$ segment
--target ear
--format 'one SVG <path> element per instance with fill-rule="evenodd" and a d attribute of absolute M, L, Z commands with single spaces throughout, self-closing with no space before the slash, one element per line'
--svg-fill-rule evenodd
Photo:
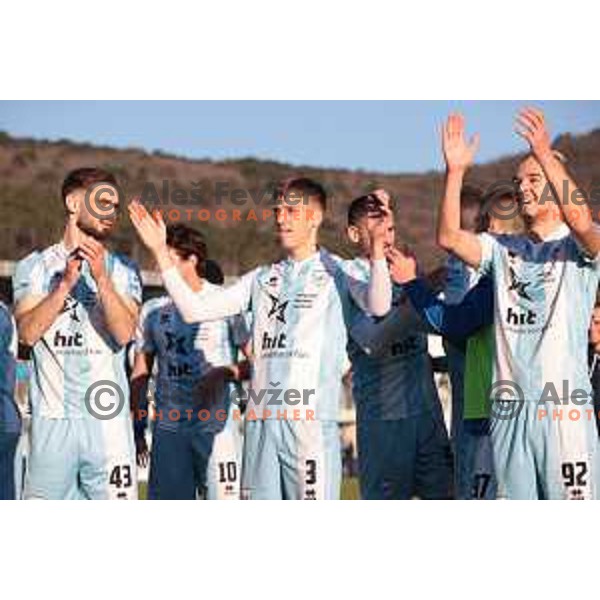
<path fill-rule="evenodd" d="M 80 211 L 81 196 L 75 191 L 69 194 L 68 194 L 65 200 L 66 209 L 69 215 L 78 215 Z"/>
<path fill-rule="evenodd" d="M 358 228 L 354 225 L 351 225 L 347 227 L 347 235 L 351 242 L 355 244 L 358 244 L 360 240 L 360 236 Z"/>

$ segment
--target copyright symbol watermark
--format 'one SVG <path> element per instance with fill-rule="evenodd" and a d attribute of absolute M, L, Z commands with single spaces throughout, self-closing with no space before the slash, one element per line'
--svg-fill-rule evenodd
<path fill-rule="evenodd" d="M 112 220 L 116 219 L 120 199 L 124 198 L 122 191 L 119 185 L 108 182 L 99 182 L 89 186 L 86 190 L 84 198 L 84 203 L 89 213 L 100 220 Z M 115 198 L 118 202 L 113 202 Z"/>
<path fill-rule="evenodd" d="M 108 380 L 100 380 L 89 386 L 85 395 L 85 405 L 88 412 L 94 417 L 100 420 L 109 420 L 120 414 L 125 404 L 125 394 L 119 385 L 112 381 Z"/>
<path fill-rule="evenodd" d="M 503 421 L 511 420 L 519 415 L 524 405 L 524 395 L 520 386 L 514 382 L 509 380 L 500 380 L 492 384 L 488 391 L 487 397 L 490 403 L 490 415 L 492 419 Z"/>
<path fill-rule="evenodd" d="M 484 212 L 490 216 L 499 220 L 511 220 L 518 216 L 521 212 L 520 202 L 518 201 L 520 193 L 517 185 L 511 180 L 502 180 L 494 183 L 484 192 Z"/>

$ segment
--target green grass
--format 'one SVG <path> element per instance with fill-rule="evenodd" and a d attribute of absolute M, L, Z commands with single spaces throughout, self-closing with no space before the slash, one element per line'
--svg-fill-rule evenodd
<path fill-rule="evenodd" d="M 358 478 L 354 477 L 346 477 L 342 479 L 341 500 L 360 500 L 359 485 Z"/>
<path fill-rule="evenodd" d="M 344 478 L 342 482 L 341 498 L 344 500 L 359 500 L 360 498 L 358 480 L 357 478 Z M 144 481 L 140 481 L 138 488 L 138 496 L 140 500 L 147 500 L 147 483 Z"/>

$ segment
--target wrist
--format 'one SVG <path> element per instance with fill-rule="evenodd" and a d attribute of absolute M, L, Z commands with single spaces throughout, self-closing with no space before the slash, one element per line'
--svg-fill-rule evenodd
<path fill-rule="evenodd" d="M 468 167 L 461 165 L 447 165 L 446 172 L 447 176 L 458 177 L 464 177 Z"/>
<path fill-rule="evenodd" d="M 416 273 L 412 274 L 411 274 L 404 276 L 403 276 L 395 280 L 395 282 L 399 285 L 405 285 L 409 284 L 414 281 L 417 277 Z"/>
<path fill-rule="evenodd" d="M 385 259 L 385 253 L 383 241 L 375 240 L 371 244 L 371 259 L 372 261 Z"/>
<path fill-rule="evenodd" d="M 104 286 L 110 281 L 106 272 L 101 272 L 103 273 L 98 274 L 94 277 L 97 285 L 99 288 Z"/>
<path fill-rule="evenodd" d="M 100 293 L 105 290 L 105 289 L 111 285 L 110 279 L 106 273 L 102 273 L 95 277 L 96 284 L 98 289 L 99 294 Z"/>
<path fill-rule="evenodd" d="M 77 281 L 69 281 L 63 278 L 63 279 L 59 281 L 55 289 L 58 294 L 65 297 L 68 295 L 75 285 Z"/>
<path fill-rule="evenodd" d="M 540 164 L 543 165 L 554 160 L 557 160 L 550 146 L 545 146 L 541 147 L 533 148 L 532 149 L 533 154 Z"/>
<path fill-rule="evenodd" d="M 158 247 L 154 252 L 153 251 L 155 259 L 160 271 L 163 272 L 173 266 L 173 262 L 169 256 L 168 249 L 166 245 Z"/>
<path fill-rule="evenodd" d="M 228 365 L 223 368 L 224 375 L 226 381 L 237 381 L 239 377 L 239 370 L 235 364 Z"/>

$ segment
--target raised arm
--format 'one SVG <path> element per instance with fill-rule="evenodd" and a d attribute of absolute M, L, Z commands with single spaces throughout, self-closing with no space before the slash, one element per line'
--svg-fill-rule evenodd
<path fill-rule="evenodd" d="M 543 114 L 539 109 L 527 108 L 520 112 L 517 118 L 517 133 L 526 140 L 530 147 L 533 155 L 541 166 L 552 188 L 564 220 L 587 254 L 595 258 L 600 251 L 600 228 L 593 221 L 591 211 L 585 194 L 577 186 L 556 154 L 552 150 L 550 137 Z"/>
<path fill-rule="evenodd" d="M 444 156 L 446 164 L 446 174 L 445 191 L 442 201 L 438 218 L 437 243 L 443 248 L 452 253 L 471 266 L 477 268 L 481 261 L 482 254 L 481 247 L 478 237 L 473 233 L 461 228 L 461 215 L 460 197 L 464 178 L 467 170 L 472 163 L 480 140 L 476 134 L 468 143 L 465 137 L 464 119 L 461 115 L 453 114 L 448 119 L 442 129 L 442 143 Z"/>
<path fill-rule="evenodd" d="M 389 209 L 385 207 L 379 218 L 369 230 L 370 242 L 370 268 L 368 281 L 356 277 L 344 270 L 352 298 L 361 309 L 369 315 L 381 317 L 385 315 L 390 311 L 392 298 L 392 287 L 387 264 L 385 242 L 386 230 L 389 226 Z"/>
<path fill-rule="evenodd" d="M 15 298 L 15 305 L 14 314 L 17 325 L 19 338 L 25 345 L 32 346 L 40 340 L 58 317 L 63 309 L 67 297 L 79 278 L 81 266 L 81 258 L 71 257 L 67 262 L 66 268 L 62 278 L 53 290 L 46 294 L 38 286 L 40 282 L 35 280 L 41 278 L 34 268 L 30 270 L 29 266 L 23 263 L 18 265 L 14 280 Z"/>
<path fill-rule="evenodd" d="M 138 200 L 133 200 L 128 207 L 131 220 L 141 240 L 152 254 L 159 268 L 167 291 L 173 300 L 184 320 L 188 323 L 219 319 L 238 314 L 247 308 L 250 302 L 251 290 L 254 272 L 249 273 L 244 276 L 234 285 L 228 288 L 216 290 L 208 296 L 199 299 L 198 295 L 191 289 L 178 272 L 169 254 L 166 239 L 166 226 L 159 211 L 155 211 L 151 216 Z"/>
<path fill-rule="evenodd" d="M 394 283 L 400 285 L 408 297 L 412 306 L 423 322 L 427 324 L 436 332 L 454 341 L 462 341 L 483 327 L 493 323 L 493 281 L 488 277 L 483 277 L 475 287 L 467 293 L 465 297 L 460 303 L 455 305 L 447 304 L 435 295 L 423 278 L 417 276 L 417 266 L 415 256 L 406 249 L 402 250 L 395 249 L 390 255 L 390 272 Z"/>
<path fill-rule="evenodd" d="M 139 303 L 141 296 L 137 299 L 124 295 L 117 290 L 116 284 L 106 271 L 105 264 L 106 250 L 102 244 L 90 237 L 80 240 L 78 251 L 83 258 L 88 262 L 92 276 L 96 282 L 99 300 L 102 307 L 104 319 L 108 330 L 119 345 L 123 346 L 133 339 L 136 325 L 139 314 Z"/>
<path fill-rule="evenodd" d="M 192 323 L 215 320 L 239 314 L 249 306 L 251 295 L 252 283 L 255 276 L 254 271 L 243 276 L 233 285 L 227 288 L 216 289 L 209 294 L 200 298 L 188 285 L 174 266 L 161 271 L 165 287 L 178 309 L 186 323 Z"/>

